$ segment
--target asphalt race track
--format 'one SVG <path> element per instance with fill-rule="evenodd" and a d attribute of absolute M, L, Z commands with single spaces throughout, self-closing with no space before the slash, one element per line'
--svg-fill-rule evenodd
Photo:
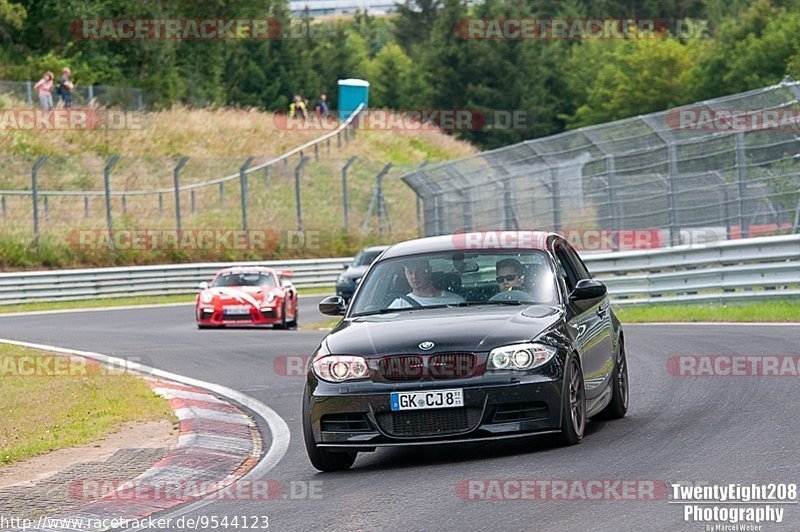
<path fill-rule="evenodd" d="M 670 502 L 671 493 L 663 493 L 654 500 L 589 500 L 577 496 L 571 500 L 467 500 L 455 489 L 469 479 L 589 480 L 594 479 L 652 481 L 667 483 L 741 484 L 798 483 L 800 474 L 798 406 L 800 394 L 797 377 L 679 377 L 667 371 L 667 359 L 673 355 L 799 355 L 800 326 L 742 325 L 629 325 L 626 330 L 631 386 L 631 408 L 625 420 L 590 423 L 587 436 L 578 447 L 555 448 L 543 438 L 443 448 L 385 449 L 359 456 L 351 472 L 320 474 L 309 465 L 302 443 L 300 405 L 303 377 L 277 374 L 272 362 L 281 355 L 308 355 L 326 333 L 320 331 L 238 330 L 196 330 L 192 305 L 176 307 L 9 317 L 0 317 L 0 337 L 97 352 L 120 357 L 141 357 L 142 364 L 233 388 L 267 404 L 285 420 L 291 431 L 289 450 L 267 478 L 281 482 L 284 497 L 273 501 L 216 501 L 186 516 L 269 515 L 270 530 L 531 530 L 704 530 L 704 523 L 683 521 L 683 505 Z M 765 524 L 762 530 L 800 530 L 800 504 L 785 504 L 782 524 Z M 301 324 L 323 320 L 315 308 L 318 298 L 305 297 L 300 304 Z M 308 487 L 319 491 L 319 496 L 308 497 Z M 269 446 L 269 432 L 264 429 L 265 447 Z"/>

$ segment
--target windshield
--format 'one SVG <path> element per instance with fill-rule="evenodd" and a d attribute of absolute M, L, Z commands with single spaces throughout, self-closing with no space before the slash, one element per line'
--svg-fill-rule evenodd
<path fill-rule="evenodd" d="M 211 287 L 253 286 L 259 286 L 272 287 L 277 286 L 274 276 L 270 274 L 260 273 L 225 273 L 216 278 Z"/>
<path fill-rule="evenodd" d="M 386 260 L 375 265 L 365 280 L 354 301 L 352 315 L 356 316 L 423 308 L 438 308 L 450 306 L 473 306 L 497 304 L 553 304 L 556 300 L 556 284 L 546 254 L 538 251 L 491 251 L 466 253 L 451 251 Z"/>
<path fill-rule="evenodd" d="M 382 250 L 375 251 L 363 251 L 359 252 L 354 261 L 353 264 L 354 267 L 363 266 L 367 266 L 371 265 L 374 260 L 379 256 Z"/>

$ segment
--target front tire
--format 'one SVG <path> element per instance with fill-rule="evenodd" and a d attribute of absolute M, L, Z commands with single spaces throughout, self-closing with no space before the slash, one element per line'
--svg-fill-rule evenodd
<path fill-rule="evenodd" d="M 287 327 L 286 312 L 286 305 L 285 300 L 282 305 L 281 315 L 282 315 L 281 321 L 273 326 L 276 329 L 286 329 Z"/>
<path fill-rule="evenodd" d="M 578 358 L 576 354 L 567 361 L 565 371 L 564 388 L 562 392 L 562 404 L 561 431 L 557 441 L 563 446 L 574 445 L 580 442 L 584 435 L 586 424 L 586 401 L 584 379 Z"/>
<path fill-rule="evenodd" d="M 624 341 L 620 338 L 619 350 L 617 360 L 615 360 L 612 386 L 612 397 L 609 403 L 597 416 L 607 420 L 623 418 L 627 413 L 629 401 L 629 387 L 627 359 L 624 345 Z"/>
<path fill-rule="evenodd" d="M 340 471 L 349 469 L 353 464 L 357 456 L 357 452 L 348 451 L 346 452 L 336 452 L 321 448 L 316 445 L 311 427 L 310 416 L 308 409 L 308 400 L 304 398 L 303 410 L 302 414 L 303 418 L 303 431 L 304 441 L 308 457 L 313 467 L 324 472 Z"/>

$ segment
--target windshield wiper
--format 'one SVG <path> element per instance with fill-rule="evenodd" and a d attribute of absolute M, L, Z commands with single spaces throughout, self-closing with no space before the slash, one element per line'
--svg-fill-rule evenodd
<path fill-rule="evenodd" d="M 522 302 L 517 300 L 499 300 L 495 301 L 468 301 L 451 304 L 447 306 L 454 307 L 463 307 L 485 305 L 507 305 L 518 306 L 522 304 Z"/>
<path fill-rule="evenodd" d="M 398 312 L 419 310 L 438 309 L 451 307 L 453 304 L 439 304 L 435 305 L 429 305 L 417 307 L 386 308 L 362 313 L 356 314 L 353 316 L 356 317 L 375 315 L 386 314 Z"/>

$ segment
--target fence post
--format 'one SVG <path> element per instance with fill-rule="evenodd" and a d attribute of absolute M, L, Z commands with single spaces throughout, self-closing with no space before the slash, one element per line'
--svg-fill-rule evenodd
<path fill-rule="evenodd" d="M 680 245 L 680 235 L 678 231 L 676 204 L 676 191 L 675 184 L 678 174 L 677 146 L 673 141 L 668 141 L 668 210 L 669 220 L 670 240 L 671 246 Z"/>
<path fill-rule="evenodd" d="M 327 153 L 330 154 L 331 152 L 331 145 L 330 138 L 328 138 L 326 142 L 327 146 Z"/>
<path fill-rule="evenodd" d="M 180 238 L 180 234 L 182 230 L 182 220 L 180 200 L 180 172 L 190 158 L 185 156 L 180 158 L 176 166 L 173 171 L 173 183 L 175 200 L 176 222 L 176 228 Z"/>
<path fill-rule="evenodd" d="M 127 202 L 126 195 L 124 194 L 122 194 L 121 200 L 122 198 L 122 203 L 123 215 L 127 215 Z"/>
<path fill-rule="evenodd" d="M 46 221 L 49 220 L 49 198 L 47 194 L 43 194 L 44 210 L 44 217 Z"/>
<path fill-rule="evenodd" d="M 745 199 L 747 192 L 747 185 L 746 181 L 747 177 L 746 156 L 744 138 L 744 132 L 739 132 L 735 134 L 736 153 L 736 172 L 739 196 L 738 201 L 741 238 L 749 238 L 749 228 L 747 224 L 746 216 L 744 211 Z"/>
<path fill-rule="evenodd" d="M 89 199 L 88 195 L 84 195 L 84 216 L 85 218 L 89 218 L 90 214 L 89 207 Z"/>
<path fill-rule="evenodd" d="M 93 85 L 88 85 L 87 90 L 88 88 L 87 104 L 91 103 L 94 98 L 94 94 Z"/>
<path fill-rule="evenodd" d="M 264 186 L 267 187 L 269 186 L 269 166 L 265 166 L 263 169 L 263 174 Z"/>
<path fill-rule="evenodd" d="M 338 131 L 336 136 L 337 138 L 337 148 L 341 148 L 341 131 L 342 130 Z"/>
<path fill-rule="evenodd" d="M 319 155 L 318 144 L 314 144 L 314 151 L 315 161 L 318 161 L 319 159 Z"/>
<path fill-rule="evenodd" d="M 792 233 L 795 234 L 800 234 L 800 196 L 798 199 L 793 226 Z"/>
<path fill-rule="evenodd" d="M 25 82 L 26 92 L 26 102 L 28 107 L 33 107 L 32 88 L 32 83 L 31 81 L 27 81 Z"/>
<path fill-rule="evenodd" d="M 4 220 L 7 218 L 7 211 L 6 196 L 2 195 L 1 199 L 2 207 L 2 216 Z"/>
<path fill-rule="evenodd" d="M 308 159 L 307 157 L 302 157 L 295 169 L 295 194 L 297 218 L 297 222 L 298 232 L 302 232 L 303 228 L 301 197 L 301 185 L 300 180 L 302 167 L 307 163 Z"/>
<path fill-rule="evenodd" d="M 196 210 L 196 191 L 195 189 L 191 189 L 190 193 L 191 203 L 191 210 L 192 214 L 195 214 Z"/>
<path fill-rule="evenodd" d="M 390 228 L 390 223 L 388 221 L 388 210 L 386 207 L 383 191 L 383 179 L 393 166 L 392 162 L 388 162 L 376 177 L 377 203 L 378 221 L 379 237 L 383 236 L 384 217 L 387 217 L 387 224 Z"/>
<path fill-rule="evenodd" d="M 348 230 L 349 226 L 349 202 L 348 198 L 347 175 L 349 167 L 356 161 L 356 156 L 351 156 L 342 168 L 342 184 L 344 227 L 345 234 Z"/>
<path fill-rule="evenodd" d="M 160 191 L 158 194 L 159 212 L 159 213 L 163 215 L 164 210 L 163 199 L 163 195 Z"/>
<path fill-rule="evenodd" d="M 252 156 L 247 158 L 243 165 L 240 168 L 239 172 L 240 178 L 241 200 L 242 227 L 243 231 L 248 231 L 247 198 L 247 178 L 246 171 L 254 159 Z"/>
<path fill-rule="evenodd" d="M 38 203 L 38 171 L 47 160 L 47 156 L 42 155 L 33 166 L 31 175 L 32 177 L 32 198 L 33 204 L 34 238 L 35 246 L 38 248 L 40 237 Z"/>
<path fill-rule="evenodd" d="M 473 222 L 472 207 L 469 189 L 461 189 L 460 192 L 462 198 L 463 210 L 463 225 L 464 230 L 471 231 L 473 226 Z M 419 206 L 416 210 L 419 211 Z"/>
<path fill-rule="evenodd" d="M 561 216 L 560 193 L 558 178 L 556 170 L 550 169 L 551 177 L 551 189 L 553 209 L 553 219 L 554 231 L 561 231 Z"/>
<path fill-rule="evenodd" d="M 105 200 L 106 215 L 108 232 L 109 232 L 109 246 L 113 251 L 114 246 L 113 239 L 113 226 L 110 187 L 110 175 L 113 168 L 121 156 L 118 154 L 114 154 L 104 168 L 104 178 Z"/>
<path fill-rule="evenodd" d="M 220 205 L 221 207 L 224 203 L 224 182 L 220 182 L 219 185 L 219 189 Z"/>

